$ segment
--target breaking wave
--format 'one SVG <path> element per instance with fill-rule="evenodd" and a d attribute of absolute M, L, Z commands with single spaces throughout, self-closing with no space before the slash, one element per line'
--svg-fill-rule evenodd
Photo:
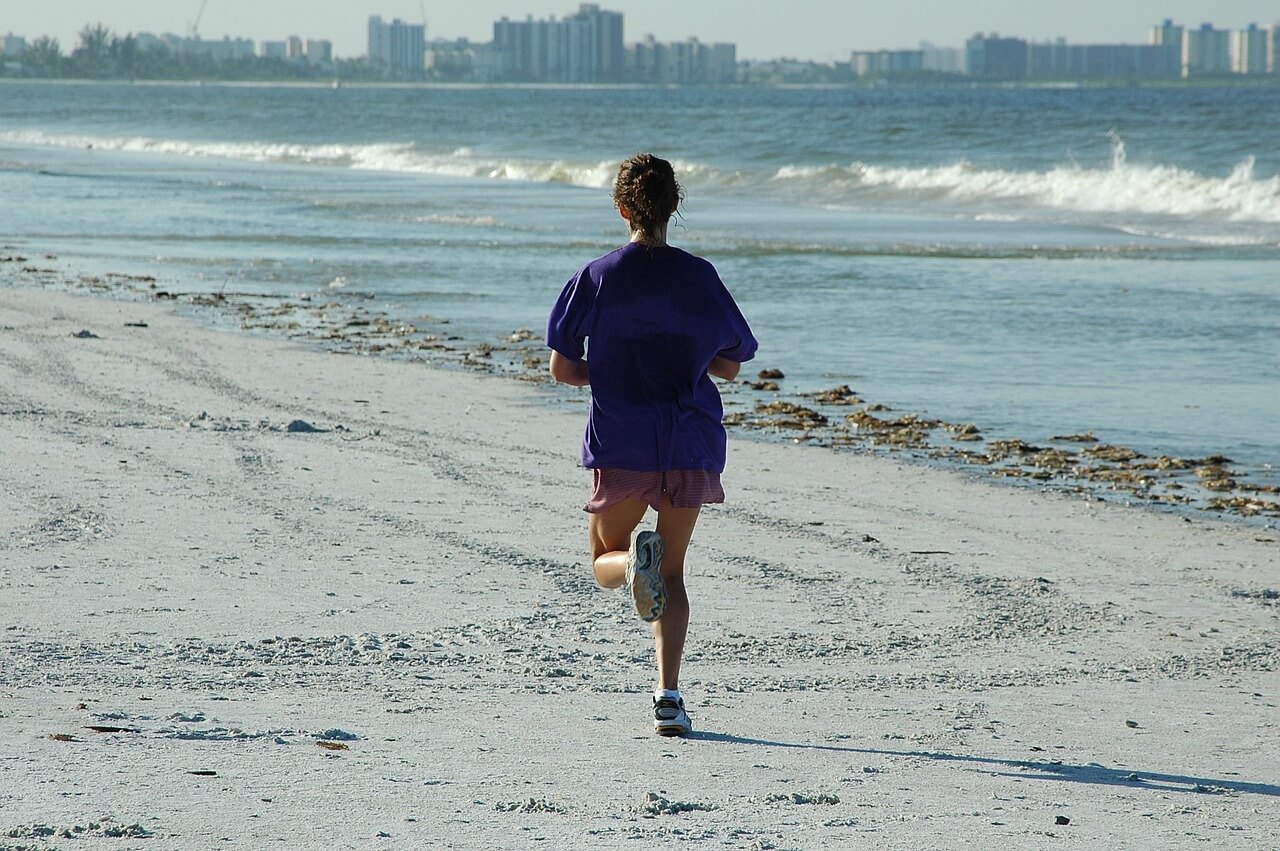
<path fill-rule="evenodd" d="M 915 209 L 940 205 L 964 209 L 981 208 L 984 218 L 1001 217 L 1006 208 L 1124 216 L 1141 215 L 1195 221 L 1280 224 L 1280 175 L 1257 177 L 1253 157 L 1245 158 L 1225 177 L 1209 176 L 1176 166 L 1129 163 L 1122 138 L 1113 134 L 1112 160 L 1108 167 L 1090 168 L 1071 163 L 1037 171 L 979 167 L 967 161 L 916 167 L 854 162 L 848 165 L 788 165 L 774 170 L 740 171 L 685 161 L 674 161 L 682 183 L 691 186 L 869 208 L 888 207 Z M 560 184 L 599 189 L 610 186 L 618 163 L 613 160 L 583 162 L 486 155 L 465 147 L 442 153 L 425 150 L 411 142 L 344 145 L 249 142 L 200 142 L 142 137 L 108 137 L 47 134 L 39 131 L 0 131 L 0 141 L 19 144 L 338 167 L 360 170 Z"/>
<path fill-rule="evenodd" d="M 1252 155 L 1238 164 L 1227 177 L 1207 176 L 1175 166 L 1128 163 L 1122 139 L 1113 136 L 1112 162 L 1108 168 L 1088 168 L 1073 164 L 1058 166 L 1042 171 L 1018 171 L 977 167 L 966 161 L 930 167 L 892 167 L 856 162 L 848 166 L 807 167 L 785 166 L 773 174 L 774 182 L 790 186 L 808 186 L 824 194 L 837 193 L 851 200 L 877 195 L 974 206 L 992 202 L 1092 214 L 1135 214 L 1239 222 L 1280 223 L 1280 175 L 1261 179 L 1254 175 L 1255 161 Z"/>
<path fill-rule="evenodd" d="M 359 170 L 431 174 L 445 176 L 570 184 L 584 187 L 601 188 L 610 184 L 617 167 L 616 162 L 574 163 L 565 160 L 541 161 L 530 159 L 481 157 L 464 147 L 445 154 L 422 151 L 414 143 L 336 144 L 306 144 L 249 142 L 201 142 L 145 137 L 112 137 L 48 134 L 38 131 L 10 131 L 0 133 L 0 141 L 19 144 L 182 156 L 197 158 L 229 159 L 253 162 L 271 162 L 342 167 Z"/>

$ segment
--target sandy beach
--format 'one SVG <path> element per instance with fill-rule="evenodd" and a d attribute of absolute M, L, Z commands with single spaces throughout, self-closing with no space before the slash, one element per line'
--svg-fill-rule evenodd
<path fill-rule="evenodd" d="M 852 452 L 731 439 L 726 504 L 706 510 L 690 552 L 691 632 L 682 685 L 698 732 L 681 741 L 651 735 L 652 641 L 621 595 L 596 589 L 586 559 L 584 502 L 589 476 L 576 466 L 585 392 L 571 401 L 512 379 L 323 351 L 258 336 L 209 330 L 165 306 L 8 288 L 0 291 L 0 848 L 600 848 L 680 845 L 739 848 L 1280 848 L 1280 533 L 1035 491 Z"/>

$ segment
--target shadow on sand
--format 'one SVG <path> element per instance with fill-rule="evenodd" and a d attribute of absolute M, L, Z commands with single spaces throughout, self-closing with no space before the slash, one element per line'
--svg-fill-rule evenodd
<path fill-rule="evenodd" d="M 723 733 L 696 731 L 686 737 L 692 741 L 825 751 L 854 754 L 921 758 L 945 762 L 953 762 L 995 769 L 994 773 L 1002 776 L 1056 780 L 1158 791 L 1209 794 L 1245 793 L 1280 797 L 1280 785 L 1149 772 L 1140 770 L 1111 768 L 1095 763 L 1081 765 L 1047 761 L 1023 761 L 939 752 L 864 748 L 834 745 L 783 742 L 743 737 Z M 1017 771 L 1002 771 L 998 769 L 1017 769 Z"/>

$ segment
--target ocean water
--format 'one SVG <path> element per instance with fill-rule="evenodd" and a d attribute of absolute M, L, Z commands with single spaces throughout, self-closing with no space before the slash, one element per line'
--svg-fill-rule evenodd
<path fill-rule="evenodd" d="M 819 89 L 347 87 L 13 83 L 0 85 L 0 215 L 5 243 L 101 263 L 103 269 L 158 271 L 171 289 L 312 293 L 377 304 L 394 315 L 447 317 L 454 332 L 483 340 L 541 324 L 559 288 L 576 268 L 626 239 L 607 192 L 618 160 L 636 150 L 653 150 L 676 161 L 688 198 L 671 241 L 714 261 L 762 340 L 758 364 L 785 370 L 788 388 L 805 391 L 847 382 L 868 399 L 1033 441 L 1085 429 L 1150 454 L 1223 454 L 1273 482 L 1280 441 L 1280 88 L 1038 89 L 1015 88 Z"/>

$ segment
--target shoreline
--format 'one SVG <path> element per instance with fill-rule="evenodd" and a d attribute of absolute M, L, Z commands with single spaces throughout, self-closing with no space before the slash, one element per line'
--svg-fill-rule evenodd
<path fill-rule="evenodd" d="M 686 741 L 652 737 L 647 717 L 652 641 L 619 596 L 594 588 L 585 558 L 584 475 L 575 462 L 582 412 L 550 410 L 536 389 L 505 378 L 373 357 L 337 357 L 299 341 L 210 329 L 166 304 L 5 287 L 0 290 L 0 548 L 0 596 L 0 754 L 0 836 L 24 848 L 63 845 L 63 835 L 111 839 L 115 847 L 478 847 L 553 841 L 562 848 L 629 848 L 639 841 L 730 847 L 1140 846 L 1250 848 L 1266 842 L 1280 813 L 1280 775 L 1268 757 L 1280 744 L 1275 560 L 1280 534 L 1013 488 L 887 458 L 731 438 L 727 505 L 708 507 L 692 542 L 689 585 L 695 611 L 682 683 L 697 732 Z"/>
<path fill-rule="evenodd" d="M 862 397 L 847 384 L 805 393 L 786 389 L 784 371 L 754 361 L 737 382 L 720 385 L 725 402 L 725 423 L 731 434 L 747 434 L 778 443 L 802 443 L 838 452 L 843 450 L 905 456 L 913 461 L 1044 490 L 1136 505 L 1193 517 L 1210 516 L 1270 530 L 1280 521 L 1280 475 L 1272 468 L 1239 471 L 1225 454 L 1211 450 L 1202 457 L 1170 457 L 1100 440 L 1091 429 L 1032 442 L 1019 435 L 990 434 L 983 423 L 959 422 L 892 408 Z M 547 386 L 562 398 L 566 391 L 554 387 L 546 373 L 546 352 L 537 329 L 520 328 L 485 340 L 452 334 L 446 317 L 412 320 L 385 312 L 372 302 L 368 307 L 325 299 L 324 292 L 285 294 L 171 292 L 152 274 L 101 273 L 77 275 L 48 265 L 58 257 L 26 258 L 13 246 L 0 246 L 0 282 L 81 290 L 111 297 L 180 304 L 234 322 L 243 330 L 310 342 L 326 351 L 425 361 L 430 367 L 453 366 Z"/>

